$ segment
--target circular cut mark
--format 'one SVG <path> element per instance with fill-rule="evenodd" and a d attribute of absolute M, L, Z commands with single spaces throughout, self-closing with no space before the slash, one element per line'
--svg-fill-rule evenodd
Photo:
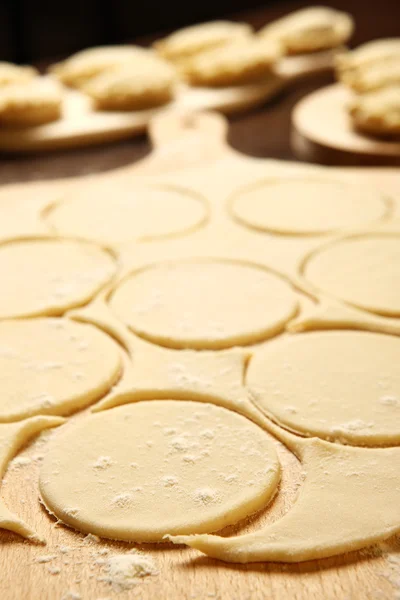
<path fill-rule="evenodd" d="M 0 306 L 0 318 L 49 315 L 60 315 L 68 309 L 85 304 L 98 292 L 113 275 L 115 267 L 111 256 L 103 250 L 87 243 L 69 240 L 53 240 L 37 239 L 33 240 L 16 241 L 0 246 L 0 279 L 1 283 Z"/>
<path fill-rule="evenodd" d="M 134 189 L 124 187 L 118 188 L 118 184 L 90 186 L 74 197 L 60 202 L 50 209 L 47 218 L 59 234 L 75 236 L 105 244 L 118 244 L 134 240 L 148 240 L 187 233 L 199 226 L 207 218 L 207 210 L 204 202 L 200 196 L 182 189 L 165 187 L 153 187 Z"/>
<path fill-rule="evenodd" d="M 161 264 L 135 273 L 121 283 L 111 298 L 111 306 L 119 317 L 138 335 L 150 341 L 172 348 L 217 349 L 238 345 L 248 345 L 270 337 L 281 331 L 286 323 L 297 312 L 297 299 L 289 284 L 275 275 L 261 268 L 247 264 L 213 260 L 201 260 Z"/>
<path fill-rule="evenodd" d="M 336 181 L 287 179 L 266 181 L 239 191 L 231 198 L 230 207 L 234 217 L 245 225 L 258 230 L 275 232 L 280 234 L 303 235 L 322 234 L 367 225 L 383 218 L 388 211 L 384 199 L 378 192 L 359 186 Z"/>
<path fill-rule="evenodd" d="M 0 406 L 0 422 L 7 422 L 21 419 L 40 414 L 52 414 L 61 415 L 68 414 L 90 404 L 104 395 L 118 379 L 121 368 L 121 354 L 116 343 L 103 333 L 91 325 L 74 322 L 66 319 L 40 318 L 41 319 L 8 321 L 0 322 L 0 363 L 1 383 Z"/>
<path fill-rule="evenodd" d="M 362 309 L 386 316 L 400 316 L 400 235 L 368 235 L 340 240 L 316 251 L 306 262 L 304 271 L 306 279 L 320 290 L 332 296 Z"/>
<path fill-rule="evenodd" d="M 279 462 L 273 444 L 259 427 L 236 413 L 210 404 L 170 400 L 155 400 L 126 405 L 100 413 L 88 415 L 79 421 L 64 428 L 53 439 L 43 462 L 40 477 L 40 492 L 47 508 L 65 523 L 81 531 L 115 539 L 131 541 L 161 541 L 167 533 L 195 533 L 216 531 L 239 520 L 263 507 L 273 495 L 279 482 L 280 471 Z"/>
<path fill-rule="evenodd" d="M 349 331 L 332 331 L 293 335 L 273 341 L 255 354 L 248 368 L 246 382 L 253 394 L 257 405 L 284 427 L 302 434 L 357 445 L 397 445 L 400 441 L 400 374 L 399 369 L 400 341 L 397 337 L 373 333 Z"/>

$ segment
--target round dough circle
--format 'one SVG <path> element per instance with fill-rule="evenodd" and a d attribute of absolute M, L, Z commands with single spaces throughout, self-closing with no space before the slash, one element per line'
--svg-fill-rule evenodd
<path fill-rule="evenodd" d="M 234 217 L 244 225 L 258 230 L 275 232 L 281 234 L 304 235 L 320 234 L 367 225 L 383 218 L 388 211 L 384 198 L 378 193 L 371 189 L 336 181 L 287 179 L 265 181 L 239 191 L 231 198 L 230 207 Z"/>
<path fill-rule="evenodd" d="M 218 349 L 239 345 L 251 344 L 270 337 L 281 331 L 287 321 L 296 313 L 298 304 L 295 294 L 287 283 L 276 275 L 256 266 L 243 263 L 218 260 L 198 260 L 162 264 L 150 267 L 134 273 L 122 282 L 111 297 L 111 307 L 122 320 L 138 335 L 154 343 L 173 348 Z"/>
<path fill-rule="evenodd" d="M 65 523 L 81 531 L 115 539 L 131 541 L 161 541 L 166 533 L 195 533 L 215 531 L 236 522 L 263 507 L 275 492 L 280 476 L 279 462 L 273 444 L 259 427 L 236 413 L 210 404 L 171 400 L 154 400 L 130 404 L 88 416 L 64 428 L 52 439 L 40 473 L 40 492 L 47 508 Z"/>
<path fill-rule="evenodd" d="M 0 246 L 0 279 L 1 283 L 0 306 L 0 318 L 24 317 L 25 316 L 60 315 L 68 309 L 85 304 L 104 286 L 114 273 L 115 267 L 113 259 L 106 251 L 84 242 L 69 240 L 34 239 L 10 242 Z"/>
<path fill-rule="evenodd" d="M 400 339 L 394 336 L 366 332 L 346 331 L 332 331 L 298 334 L 274 340 L 255 353 L 247 371 L 246 382 L 253 394 L 257 405 L 284 427 L 303 434 L 356 445 L 397 445 L 400 441 L 400 373 L 399 369 Z"/>
<path fill-rule="evenodd" d="M 167 237 L 192 231 L 207 219 L 207 209 L 202 198 L 194 193 L 181 189 L 170 187 L 150 187 L 138 189 L 121 188 L 116 195 L 115 185 L 109 186 L 103 184 L 99 186 L 90 186 L 70 199 L 66 199 L 55 205 L 49 210 L 47 218 L 59 234 L 75 236 L 105 244 L 118 244 L 134 240 L 142 240 Z"/>
<path fill-rule="evenodd" d="M 41 318 L 37 319 L 6 321 L 0 323 L 0 371 L 1 375 L 0 422 L 6 422 L 18 420 L 39 414 L 52 414 L 61 415 L 68 414 L 90 404 L 104 395 L 118 379 L 122 366 L 121 353 L 116 343 L 104 333 L 91 325 L 74 322 L 66 319 Z"/>
<path fill-rule="evenodd" d="M 371 234 L 337 241 L 318 250 L 306 261 L 304 270 L 305 278 L 317 288 L 323 292 L 357 307 L 385 316 L 400 316 L 400 236 L 389 234 L 375 235 Z"/>

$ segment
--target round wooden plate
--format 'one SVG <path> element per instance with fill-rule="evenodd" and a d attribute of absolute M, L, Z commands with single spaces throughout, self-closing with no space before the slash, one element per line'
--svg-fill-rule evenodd
<path fill-rule="evenodd" d="M 296 106 L 292 114 L 292 147 L 294 151 L 300 158 L 326 164 L 341 164 L 396 165 L 400 164 L 400 141 L 389 141 L 372 138 L 357 132 L 352 127 L 346 108 L 351 96 L 351 91 L 340 84 L 335 84 L 319 90 L 302 99 Z"/>

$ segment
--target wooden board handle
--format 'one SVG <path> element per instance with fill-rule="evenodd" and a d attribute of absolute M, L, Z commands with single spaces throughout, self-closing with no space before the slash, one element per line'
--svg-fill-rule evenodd
<path fill-rule="evenodd" d="M 227 120 L 220 114 L 209 112 L 198 113 L 189 111 L 185 112 L 172 110 L 163 112 L 153 118 L 150 123 L 149 128 L 149 135 L 154 148 L 158 148 L 169 145 L 174 142 L 178 141 L 189 141 L 193 139 L 197 141 L 202 138 L 225 145 L 228 128 Z"/>

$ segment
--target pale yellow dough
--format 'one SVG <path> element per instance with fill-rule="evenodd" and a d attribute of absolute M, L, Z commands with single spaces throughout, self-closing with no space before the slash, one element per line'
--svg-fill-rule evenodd
<path fill-rule="evenodd" d="M 354 28 L 353 18 L 347 13 L 335 10 L 331 8 L 322 6 L 312 6 L 294 12 L 265 26 L 258 32 L 259 36 L 280 42 L 286 54 L 299 54 L 336 47 L 346 42 L 350 37 Z"/>
<path fill-rule="evenodd" d="M 362 309 L 381 315 L 393 317 L 400 316 L 400 236 L 395 234 L 366 234 L 336 241 L 316 251 L 306 262 L 304 266 L 304 275 L 307 280 L 322 292 Z"/>
<path fill-rule="evenodd" d="M 133 240 L 151 240 L 190 232 L 207 219 L 207 207 L 202 197 L 180 188 L 156 186 L 152 187 L 135 187 L 121 186 L 116 195 L 116 184 L 101 183 L 88 186 L 52 206 L 46 212 L 47 219 L 59 234 L 79 237 L 108 245 L 119 244 Z"/>
<path fill-rule="evenodd" d="M 343 82 L 348 85 L 357 92 L 364 93 L 382 89 L 389 86 L 400 86 L 400 56 L 383 62 L 375 62 L 353 72 L 345 72 L 341 77 Z"/>
<path fill-rule="evenodd" d="M 238 221 L 254 229 L 292 235 L 321 234 L 368 225 L 380 220 L 386 215 L 388 208 L 385 198 L 378 192 L 362 186 L 326 180 L 293 178 L 284 180 L 267 180 L 238 191 L 230 198 L 229 205 L 230 210 Z"/>
<path fill-rule="evenodd" d="M 208 260 L 188 261 L 156 265 L 134 273 L 122 282 L 111 296 L 110 305 L 115 314 L 138 335 L 150 341 L 172 348 L 217 349 L 250 344 L 272 337 L 281 331 L 288 320 L 297 313 L 298 305 L 297 297 L 287 282 L 262 268 L 239 262 Z"/>
<path fill-rule="evenodd" d="M 360 46 L 353 50 L 339 54 L 335 59 L 336 67 L 336 73 L 339 80 L 351 85 L 353 79 L 358 77 L 364 70 L 368 70 L 370 67 L 379 65 L 384 68 L 387 63 L 400 59 L 400 38 L 388 38 L 386 39 L 379 39 L 371 41 Z"/>
<path fill-rule="evenodd" d="M 88 416 L 66 427 L 52 440 L 42 465 L 40 476 L 40 492 L 46 507 L 64 523 L 81 531 L 115 539 L 131 541 L 161 541 L 166 533 L 190 533 L 215 531 L 236 522 L 264 506 L 276 490 L 280 475 L 279 462 L 273 444 L 258 426 L 233 412 L 210 404 L 169 400 L 154 401 L 131 404 Z"/>
<path fill-rule="evenodd" d="M 190 26 L 177 31 L 165 38 L 154 43 L 154 47 L 160 55 L 172 61 L 179 61 L 213 48 L 219 47 L 233 41 L 249 38 L 252 33 L 252 29 L 250 25 L 243 23 L 238 23 L 227 21 L 214 21 Z"/>
<path fill-rule="evenodd" d="M 76 323 L 67 319 L 41 318 L 40 319 L 7 321 L 0 322 L 0 381 L 1 385 L 0 404 L 0 422 L 18 420 L 37 414 L 68 414 L 85 406 L 102 397 L 118 379 L 122 366 L 121 353 L 117 344 L 107 335 L 91 325 Z"/>
<path fill-rule="evenodd" d="M 27 443 L 29 439 L 43 430 L 61 425 L 65 420 L 59 417 L 37 416 L 17 423 L 0 424 L 0 479 L 2 478 L 7 468 L 9 462 L 23 445 Z M 4 502 L 0 498 L 0 528 L 14 532 L 35 542 L 43 542 L 42 538 L 28 525 L 8 509 Z"/>
<path fill-rule="evenodd" d="M 368 449 L 342 446 L 315 439 L 297 441 L 289 437 L 291 446 L 301 459 L 306 475 L 295 504 L 282 518 L 252 533 L 228 538 L 212 535 L 172 536 L 172 541 L 179 544 L 184 543 L 211 556 L 225 561 L 242 563 L 270 561 L 285 562 L 298 562 L 323 558 L 359 549 L 389 537 L 400 531 L 400 474 L 399 470 L 400 448 Z"/>
<path fill-rule="evenodd" d="M 0 245 L 0 279 L 1 283 L 0 306 L 0 318 L 48 315 L 60 315 L 68 309 L 85 304 L 106 284 L 115 272 L 114 259 L 105 251 L 82 241 L 39 239 L 13 241 Z"/>
<path fill-rule="evenodd" d="M 286 336 L 272 341 L 256 352 L 250 362 L 246 376 L 246 382 L 258 407 L 284 427 L 307 436 L 314 436 L 355 445 L 377 446 L 382 445 L 398 445 L 400 441 L 400 372 L 399 367 L 400 341 L 398 337 L 372 333 L 352 331 L 329 331 Z"/>

